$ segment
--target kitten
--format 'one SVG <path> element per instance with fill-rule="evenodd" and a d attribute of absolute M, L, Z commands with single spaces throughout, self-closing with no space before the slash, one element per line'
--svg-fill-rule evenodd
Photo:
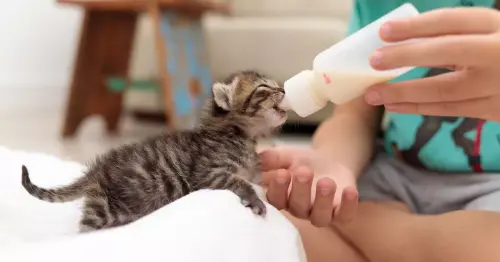
<path fill-rule="evenodd" d="M 65 202 L 85 197 L 83 214 L 80 224 L 80 231 L 84 232 L 113 227 L 130 223 L 194 191 L 202 189 L 227 189 L 239 196 L 243 205 L 250 208 L 255 214 L 265 216 L 266 207 L 250 183 L 259 183 L 260 175 L 258 156 L 256 152 L 256 140 L 268 136 L 286 121 L 286 111 L 282 110 L 280 105 L 284 97 L 284 90 L 274 81 L 255 71 L 242 71 L 234 74 L 221 83 L 214 83 L 212 90 L 212 97 L 208 99 L 201 118 L 199 127 L 189 130 L 169 132 L 146 140 L 140 143 L 125 145 L 112 150 L 96 159 L 83 176 L 72 184 L 55 189 L 43 189 L 31 183 L 26 166 L 22 166 L 22 186 L 33 196 L 48 202 Z"/>

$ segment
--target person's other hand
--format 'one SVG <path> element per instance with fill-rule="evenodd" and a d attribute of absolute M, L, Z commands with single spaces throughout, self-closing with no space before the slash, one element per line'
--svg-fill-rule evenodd
<path fill-rule="evenodd" d="M 389 42 L 397 42 L 421 38 L 426 38 L 419 41 L 410 41 L 380 48 L 371 56 L 371 64 L 374 69 L 381 70 L 411 66 L 437 68 L 447 68 L 455 71 L 436 76 L 394 83 L 386 83 L 374 86 L 368 89 L 365 95 L 366 101 L 372 105 L 384 105 L 388 111 L 403 113 L 446 116 L 458 116 L 479 118 L 489 120 L 500 121 L 500 12 L 485 8 L 450 8 L 431 11 L 411 18 L 387 22 L 380 29 L 381 38 Z"/>
<path fill-rule="evenodd" d="M 320 227 L 329 225 L 333 223 L 347 223 L 354 217 L 358 202 L 358 192 L 356 186 L 356 179 L 350 171 L 341 165 L 329 162 L 310 149 L 277 147 L 265 151 L 260 154 L 263 171 L 263 184 L 267 189 L 267 196 L 269 203 L 279 209 L 285 209 L 298 218 L 307 219 L 314 225 Z"/>

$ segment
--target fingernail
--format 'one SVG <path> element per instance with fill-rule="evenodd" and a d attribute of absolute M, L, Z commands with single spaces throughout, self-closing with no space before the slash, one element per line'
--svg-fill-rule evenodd
<path fill-rule="evenodd" d="M 321 195 L 326 196 L 327 196 L 331 193 L 331 189 L 327 188 L 321 188 L 320 191 Z"/>
<path fill-rule="evenodd" d="M 358 196 L 357 194 L 347 194 L 346 197 L 347 200 L 352 200 L 350 201 L 355 200 L 359 197 Z"/>
<path fill-rule="evenodd" d="M 391 27 L 390 23 L 386 23 L 382 25 L 380 29 L 380 35 L 384 38 L 386 38 L 390 36 L 392 28 Z"/>
<path fill-rule="evenodd" d="M 297 176 L 297 180 L 302 183 L 305 183 L 309 181 L 309 177 L 307 176 Z"/>
<path fill-rule="evenodd" d="M 288 177 L 277 177 L 276 179 L 277 183 L 281 185 L 286 184 L 288 179 L 286 178 Z"/>
<path fill-rule="evenodd" d="M 370 60 L 371 64 L 376 66 L 381 64 L 382 57 L 382 53 L 380 51 L 376 51 L 371 55 Z"/>
<path fill-rule="evenodd" d="M 369 104 L 374 105 L 380 105 L 381 103 L 381 97 L 379 92 L 377 91 L 369 91 L 366 95 L 366 100 Z"/>

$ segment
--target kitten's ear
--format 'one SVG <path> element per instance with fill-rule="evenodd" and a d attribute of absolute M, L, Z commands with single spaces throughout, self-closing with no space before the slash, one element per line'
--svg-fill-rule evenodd
<path fill-rule="evenodd" d="M 223 109 L 227 111 L 231 109 L 233 97 L 233 91 L 234 89 L 229 85 L 228 85 L 221 83 L 215 83 L 212 88 L 213 90 L 214 100 L 217 105 L 218 106 Z"/>

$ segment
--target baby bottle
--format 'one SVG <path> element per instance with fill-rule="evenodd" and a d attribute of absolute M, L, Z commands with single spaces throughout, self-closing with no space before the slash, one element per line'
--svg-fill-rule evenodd
<path fill-rule="evenodd" d="M 379 36 L 379 29 L 383 23 L 389 20 L 414 16 L 419 14 L 418 10 L 410 3 L 406 3 L 356 32 L 338 43 L 321 52 L 314 58 L 312 70 L 305 70 L 288 79 L 284 84 L 285 94 L 284 107 L 292 110 L 302 117 L 306 117 L 323 108 L 329 101 L 337 105 L 345 103 L 362 95 L 367 88 L 371 85 L 388 81 L 401 75 L 412 69 L 413 67 L 400 68 L 391 70 L 377 71 L 371 67 L 369 57 L 378 48 L 390 44 L 383 41 Z"/>

